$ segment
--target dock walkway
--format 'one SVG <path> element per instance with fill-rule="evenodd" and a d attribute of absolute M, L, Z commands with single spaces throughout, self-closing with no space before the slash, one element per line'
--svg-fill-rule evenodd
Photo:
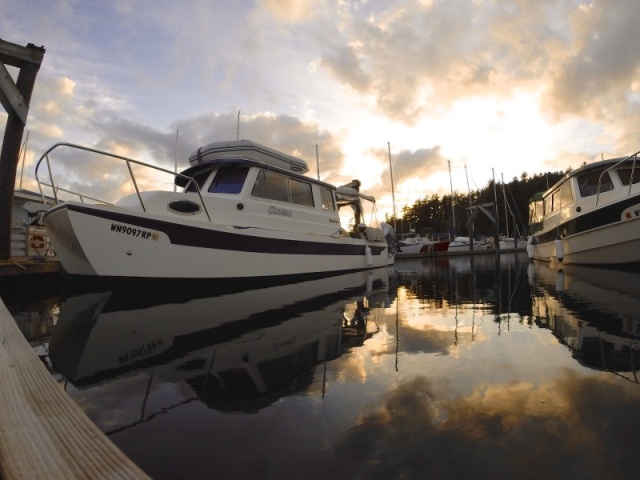
<path fill-rule="evenodd" d="M 1 298 L 0 301 L 0 480 L 66 479 L 103 479 L 107 480 L 144 479 L 150 478 L 114 445 L 87 416 L 56 381 L 32 349 Z M 23 265 L 4 265 L 0 271 L 19 269 L 18 274 L 31 267 Z"/>

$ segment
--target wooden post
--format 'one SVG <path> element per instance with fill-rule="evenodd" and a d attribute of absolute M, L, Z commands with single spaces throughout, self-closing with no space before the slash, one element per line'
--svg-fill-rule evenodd
<path fill-rule="evenodd" d="M 9 259 L 11 255 L 11 238 L 10 234 L 16 173 L 19 162 L 20 147 L 24 130 L 26 124 L 29 105 L 37 74 L 45 52 L 44 47 L 36 47 L 32 44 L 23 47 L 0 40 L 0 100 L 8 114 L 4 137 L 0 154 L 0 259 Z M 4 64 L 20 68 L 17 80 L 14 84 Z"/>

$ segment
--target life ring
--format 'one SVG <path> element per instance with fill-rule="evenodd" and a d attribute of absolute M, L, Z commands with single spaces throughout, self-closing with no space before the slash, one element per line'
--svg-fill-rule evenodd
<path fill-rule="evenodd" d="M 31 237 L 31 248 L 35 249 L 36 250 L 40 250 L 44 248 L 45 246 L 45 240 L 43 236 L 39 234 L 36 234 Z"/>

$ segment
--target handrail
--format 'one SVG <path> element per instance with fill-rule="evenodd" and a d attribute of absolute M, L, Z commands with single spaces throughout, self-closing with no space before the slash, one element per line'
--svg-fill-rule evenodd
<path fill-rule="evenodd" d="M 36 165 L 35 176 L 42 199 L 43 203 L 47 203 L 42 186 L 51 187 L 56 205 L 60 203 L 57 192 L 61 191 L 77 195 L 83 203 L 83 198 L 87 198 L 104 204 L 111 205 L 110 203 L 73 191 L 64 189 L 56 186 L 54 182 L 49 155 L 53 150 L 59 147 L 67 147 L 81 150 L 117 159 L 122 160 L 126 163 L 130 176 L 143 211 L 147 211 L 131 166 L 132 163 L 178 177 L 183 178 L 187 180 L 186 186 L 193 184 L 200 199 L 201 205 L 210 223 L 212 220 L 205 203 L 199 186 L 194 178 L 177 172 L 112 153 L 66 142 L 58 142 L 51 147 L 41 156 Z M 45 158 L 49 176 L 49 183 L 40 180 L 38 173 L 41 163 Z"/>
<path fill-rule="evenodd" d="M 598 205 L 601 183 L 604 174 L 617 167 L 621 164 L 633 157 L 632 169 L 629 181 L 629 190 L 628 194 L 630 194 L 633 183 L 635 169 L 637 157 L 640 152 L 639 150 L 633 154 L 623 158 L 619 161 L 613 165 L 602 171 L 599 177 L 598 184 L 596 200 L 596 206 Z"/>

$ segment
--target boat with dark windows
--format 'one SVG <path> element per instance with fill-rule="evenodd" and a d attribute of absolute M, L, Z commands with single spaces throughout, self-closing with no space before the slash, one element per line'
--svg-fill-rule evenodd
<path fill-rule="evenodd" d="M 294 276 L 331 274 L 385 267 L 393 262 L 394 232 L 387 224 L 376 222 L 375 199 L 360 192 L 360 182 L 356 180 L 340 188 L 304 175 L 308 170 L 305 161 L 247 140 L 212 143 L 198 149 L 189 158 L 190 167 L 179 173 L 111 153 L 67 143 L 56 144 L 43 154 L 36 166 L 36 176 L 42 195 L 48 188 L 57 204 L 44 214 L 44 222 L 50 241 L 66 272 L 73 275 L 96 276 L 106 280 L 133 279 L 205 280 L 215 279 L 284 278 L 288 281 Z M 112 204 L 65 189 L 53 177 L 50 155 L 57 148 L 72 148 L 76 157 L 78 151 L 125 164 L 133 186 L 132 193 Z M 174 190 L 141 191 L 140 169 L 151 169 L 154 174 L 170 175 Z M 63 201 L 61 193 L 76 195 L 81 201 Z M 342 227 L 345 209 L 349 212 L 349 231 Z M 47 175 L 40 179 L 40 172 L 46 164 Z"/>
<path fill-rule="evenodd" d="M 530 259 L 588 265 L 623 265 L 640 263 L 640 166 L 638 152 L 628 157 L 598 161 L 569 172 L 546 192 L 534 195 L 530 200 L 528 254 Z"/>

